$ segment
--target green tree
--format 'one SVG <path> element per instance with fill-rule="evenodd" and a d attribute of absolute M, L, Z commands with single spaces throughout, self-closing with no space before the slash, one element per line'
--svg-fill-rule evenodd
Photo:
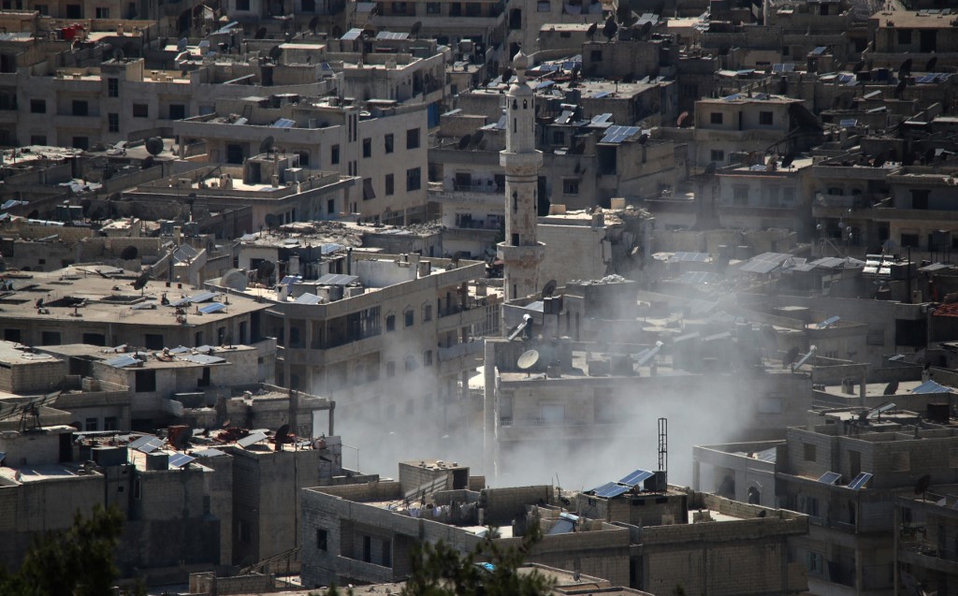
<path fill-rule="evenodd" d="M 435 544 L 424 543 L 412 552 L 411 572 L 401 592 L 401 596 L 545 596 L 550 594 L 554 582 L 536 570 L 526 573 L 518 573 L 531 547 L 542 538 L 537 524 L 530 524 L 530 530 L 523 537 L 519 546 L 503 547 L 497 540 L 498 534 L 493 527 L 471 553 L 462 554 L 455 548 L 442 541 Z M 330 591 L 330 596 L 342 593 L 335 589 Z"/>
<path fill-rule="evenodd" d="M 42 538 L 38 539 L 27 553 L 20 568 L 16 573 L 0 575 L 0 595 L 35 596 L 96 596 L 109 593 L 118 575 L 118 571 L 115 565 L 115 551 L 122 533 L 124 517 L 121 511 L 114 505 L 107 509 L 97 504 L 88 518 L 77 511 L 73 525 L 69 530 L 47 532 Z"/>

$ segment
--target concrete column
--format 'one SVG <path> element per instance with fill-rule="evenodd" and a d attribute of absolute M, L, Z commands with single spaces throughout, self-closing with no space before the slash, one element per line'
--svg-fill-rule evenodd
<path fill-rule="evenodd" d="M 494 478 L 498 475 L 496 463 L 498 449 L 496 443 L 496 412 L 495 379 L 496 375 L 495 358 L 495 342 L 487 341 L 484 347 L 484 386 L 483 409 L 483 473 L 489 478 Z"/>

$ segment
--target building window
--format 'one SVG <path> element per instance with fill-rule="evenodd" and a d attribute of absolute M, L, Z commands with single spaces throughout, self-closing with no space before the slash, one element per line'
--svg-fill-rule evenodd
<path fill-rule="evenodd" d="M 724 164 L 725 159 L 724 150 L 717 150 L 713 149 L 710 153 L 710 161 Z"/>
<path fill-rule="evenodd" d="M 237 520 L 237 527 L 238 541 L 241 543 L 250 543 L 251 539 L 251 535 L 250 528 L 249 524 L 243 520 Z"/>
<path fill-rule="evenodd" d="M 77 149 L 84 150 L 89 149 L 89 138 L 84 136 L 76 136 L 72 138 L 72 147 Z"/>
<path fill-rule="evenodd" d="M 570 195 L 579 195 L 579 179 L 563 179 L 563 194 Z"/>
<path fill-rule="evenodd" d="M 87 116 L 89 112 L 88 107 L 88 102 L 85 100 L 72 100 L 72 115 L 77 116 Z"/>
<path fill-rule="evenodd" d="M 406 145 L 407 150 L 419 148 L 420 144 L 420 129 L 418 128 L 407 130 L 407 134 Z"/>
<path fill-rule="evenodd" d="M 71 19 L 78 19 L 83 18 L 83 12 L 81 4 L 67 4 L 66 7 L 66 18 Z"/>
<path fill-rule="evenodd" d="M 100 19 L 110 19 L 110 11 L 108 7 L 95 7 L 95 18 Z"/>
<path fill-rule="evenodd" d="M 386 134 L 384 138 L 384 151 L 387 155 L 393 153 L 394 149 L 394 134 Z"/>
<path fill-rule="evenodd" d="M 301 0 L 301 11 L 305 13 L 315 13 L 315 0 Z"/>
<path fill-rule="evenodd" d="M 363 154 L 363 158 L 370 158 L 372 155 L 372 138 L 364 138 L 362 147 Z"/>
<path fill-rule="evenodd" d="M 391 378 L 395 376 L 395 362 L 391 361 L 386 363 L 386 374 L 387 378 Z"/>
<path fill-rule="evenodd" d="M 105 335 L 97 333 L 84 333 L 82 336 L 82 343 L 99 346 L 105 346 L 106 344 Z"/>
<path fill-rule="evenodd" d="M 423 313 L 422 314 L 422 322 L 432 321 L 432 304 L 425 304 L 422 309 Z"/>
<path fill-rule="evenodd" d="M 165 340 L 163 334 L 156 334 L 146 333 L 144 339 L 144 344 L 147 349 L 154 350 L 162 350 L 165 346 Z"/>
<path fill-rule="evenodd" d="M 61 335 L 59 331 L 43 331 L 41 334 L 41 345 L 61 345 Z"/>
<path fill-rule="evenodd" d="M 418 368 L 418 364 L 415 358 L 415 356 L 411 355 L 407 355 L 404 360 L 404 367 L 406 372 L 410 372 Z"/>
<path fill-rule="evenodd" d="M 432 366 L 433 362 L 433 354 L 432 350 L 426 350 L 423 355 L 423 365 L 427 367 Z"/>
<path fill-rule="evenodd" d="M 407 327 L 414 325 L 414 310 L 411 306 L 404 311 L 404 326 Z"/>
<path fill-rule="evenodd" d="M 47 145 L 47 137 L 44 135 L 31 135 L 30 139 L 32 145 Z"/>
<path fill-rule="evenodd" d="M 114 133 L 118 133 L 120 129 L 119 124 L 119 113 L 108 113 L 108 128 L 109 132 Z"/>
<path fill-rule="evenodd" d="M 438 2 L 426 2 L 426 14 L 431 15 L 437 15 L 441 14 L 441 4 Z"/>
<path fill-rule="evenodd" d="M 602 50 L 591 50 L 590 54 L 590 58 L 592 62 L 599 62 L 603 60 L 603 55 Z"/>
<path fill-rule="evenodd" d="M 743 185 L 733 187 L 733 204 L 739 206 L 743 206 L 748 204 L 748 187 Z"/>
<path fill-rule="evenodd" d="M 816 445 L 812 443 L 803 443 L 804 459 L 806 461 L 814 462 L 817 460 Z"/>
<path fill-rule="evenodd" d="M 921 210 L 927 210 L 929 205 L 930 189 L 913 189 L 910 191 L 912 200 L 912 209 Z"/>
<path fill-rule="evenodd" d="M 564 131 L 553 131 L 553 145 L 560 145 L 564 144 L 565 140 L 565 136 Z"/>
<path fill-rule="evenodd" d="M 897 43 L 904 45 L 910 45 L 912 42 L 912 29 L 897 29 Z"/>
<path fill-rule="evenodd" d="M 386 331 L 391 332 L 395 331 L 395 325 L 396 319 L 395 315 L 389 314 L 386 318 Z"/>
<path fill-rule="evenodd" d="M 115 416 L 104 417 L 104 430 L 119 430 L 118 418 Z"/>
<path fill-rule="evenodd" d="M 377 198 L 373 187 L 373 183 L 372 178 L 363 178 L 363 200 L 371 200 Z"/>
<path fill-rule="evenodd" d="M 774 119 L 773 112 L 769 111 L 759 111 L 759 124 L 765 126 L 770 126 L 774 124 Z"/>
<path fill-rule="evenodd" d="M 43 99 L 30 99 L 30 109 L 31 113 L 46 113 L 46 101 Z"/>
<path fill-rule="evenodd" d="M 395 14 L 406 14 L 408 7 L 406 2 L 392 2 L 392 12 Z"/>
<path fill-rule="evenodd" d="M 119 78 L 112 77 L 107 79 L 108 93 L 108 97 L 119 97 Z"/>
<path fill-rule="evenodd" d="M 723 114 L 719 112 L 710 113 L 710 123 L 714 125 L 721 125 L 723 122 Z"/>
<path fill-rule="evenodd" d="M 49 15 L 49 9 L 48 5 L 36 4 L 34 8 L 40 15 L 47 16 Z"/>
<path fill-rule="evenodd" d="M 186 106 L 183 104 L 169 104 L 169 120 L 178 120 L 186 118 Z"/>
<path fill-rule="evenodd" d="M 138 370 L 135 374 L 135 393 L 147 393 L 156 391 L 156 370 Z"/>
<path fill-rule="evenodd" d="M 318 528 L 316 531 L 316 548 L 321 551 L 328 551 L 328 532 L 326 529 Z"/>
<path fill-rule="evenodd" d="M 251 4 L 249 0 L 236 0 L 236 9 L 239 11 L 250 11 Z"/>
<path fill-rule="evenodd" d="M 340 163 L 340 147 L 337 143 L 336 145 L 332 145 L 331 150 L 331 164 L 336 165 Z"/>
<path fill-rule="evenodd" d="M 132 106 L 133 117 L 138 118 L 149 118 L 148 114 L 149 112 L 148 108 L 148 104 L 142 104 L 134 103 Z"/>
<path fill-rule="evenodd" d="M 387 174 L 385 177 L 385 196 L 392 196 L 394 193 L 394 174 Z"/>
<path fill-rule="evenodd" d="M 86 418 L 84 428 L 85 431 L 95 431 L 99 430 L 98 427 L 98 418 Z"/>
<path fill-rule="evenodd" d="M 417 168 L 408 169 L 406 175 L 406 188 L 407 192 L 416 191 L 421 188 L 421 169 L 417 167 Z"/>

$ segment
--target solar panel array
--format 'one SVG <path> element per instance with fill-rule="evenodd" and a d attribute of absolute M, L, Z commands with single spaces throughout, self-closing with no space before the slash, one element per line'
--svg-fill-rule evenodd
<path fill-rule="evenodd" d="M 596 496 L 604 498 L 613 498 L 629 491 L 632 487 L 623 486 L 613 482 L 609 482 L 604 485 L 598 487 L 593 491 Z"/>
<path fill-rule="evenodd" d="M 817 324 L 817 329 L 825 329 L 835 324 L 840 320 L 840 316 L 833 316 Z"/>
<path fill-rule="evenodd" d="M 873 474 L 866 472 L 861 472 L 848 484 L 848 488 L 854 490 L 859 490 L 872 478 Z"/>
<path fill-rule="evenodd" d="M 142 362 L 130 354 L 126 354 L 106 360 L 105 363 L 110 366 L 121 368 L 141 363 Z"/>
<path fill-rule="evenodd" d="M 270 127 L 279 128 L 293 128 L 296 124 L 294 120 L 289 119 L 285 118 L 280 118 L 274 122 Z"/>
<path fill-rule="evenodd" d="M 310 293 L 304 293 L 296 298 L 294 302 L 298 304 L 314 305 L 322 302 L 322 299 L 317 295 Z"/>
<path fill-rule="evenodd" d="M 196 458 L 186 454 L 182 453 L 177 453 L 170 456 L 169 461 L 169 466 L 172 468 L 180 468 L 186 465 L 195 460 Z"/>
<path fill-rule="evenodd" d="M 638 133 L 641 128 L 634 126 L 610 126 L 606 131 L 600 143 L 618 144 Z"/>
<path fill-rule="evenodd" d="M 198 364 L 206 365 L 223 363 L 227 362 L 224 358 L 203 354 L 189 354 L 191 355 L 180 356 L 181 360 L 192 362 Z"/>
<path fill-rule="evenodd" d="M 704 263 L 708 261 L 710 257 L 710 253 L 692 252 L 676 252 L 669 258 L 669 262 L 699 262 Z"/>
<path fill-rule="evenodd" d="M 199 308 L 199 312 L 205 314 L 211 314 L 223 311 L 226 307 L 224 303 L 214 302 L 206 306 Z"/>
<path fill-rule="evenodd" d="M 953 389 L 940 384 L 933 380 L 929 380 L 912 389 L 912 393 L 917 394 L 936 394 L 953 393 Z"/>
<path fill-rule="evenodd" d="M 790 254 L 767 252 L 754 257 L 740 268 L 740 271 L 753 273 L 764 274 L 770 273 L 784 264 L 790 259 L 794 260 L 795 264 L 804 263 L 806 259 L 794 259 Z"/>
<path fill-rule="evenodd" d="M 379 31 L 377 34 L 375 39 L 380 40 L 403 40 L 408 39 L 409 33 L 403 32 Z"/>
<path fill-rule="evenodd" d="M 268 435 L 262 431 L 255 431 L 246 437 L 237 441 L 238 445 L 244 448 L 247 448 L 256 443 L 266 439 Z"/>
<path fill-rule="evenodd" d="M 143 453 L 150 453 L 160 448 L 163 444 L 163 440 L 158 437 L 150 435 L 146 435 L 130 443 L 128 446 Z"/>
<path fill-rule="evenodd" d="M 841 474 L 836 472 L 828 471 L 823 474 L 817 481 L 828 485 L 835 485 L 841 478 Z"/>
<path fill-rule="evenodd" d="M 674 282 L 683 284 L 694 285 L 715 283 L 721 280 L 722 276 L 714 272 L 698 271 L 688 271 L 673 280 Z"/>
<path fill-rule="evenodd" d="M 634 471 L 619 481 L 622 484 L 633 486 L 637 485 L 654 476 L 654 472 L 639 469 Z"/>
<path fill-rule="evenodd" d="M 340 285 L 344 286 L 355 282 L 359 279 L 358 276 L 339 274 L 325 274 L 316 283 L 319 285 Z"/>

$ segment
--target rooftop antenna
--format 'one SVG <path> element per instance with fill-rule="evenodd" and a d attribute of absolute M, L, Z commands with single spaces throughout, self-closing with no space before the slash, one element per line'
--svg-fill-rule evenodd
<path fill-rule="evenodd" d="M 658 420 L 658 470 L 664 473 L 666 478 L 666 488 L 667 486 L 668 449 L 668 433 L 667 429 L 668 423 L 666 417 L 660 417 Z"/>

